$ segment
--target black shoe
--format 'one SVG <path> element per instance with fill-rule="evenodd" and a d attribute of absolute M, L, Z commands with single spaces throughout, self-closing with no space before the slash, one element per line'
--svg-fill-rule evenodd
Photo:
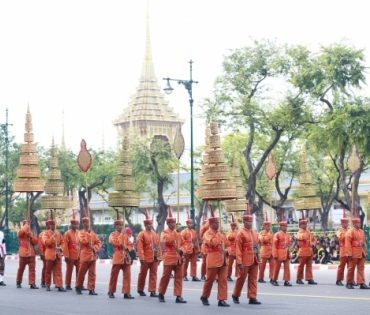
<path fill-rule="evenodd" d="M 146 296 L 146 293 L 144 291 L 140 290 L 138 290 L 137 293 L 141 296 Z"/>
<path fill-rule="evenodd" d="M 302 280 L 300 279 L 299 279 L 295 282 L 298 284 L 304 284 Z"/>
<path fill-rule="evenodd" d="M 206 280 L 206 279 L 205 275 L 202 275 L 201 278 L 201 280 Z"/>
<path fill-rule="evenodd" d="M 0 286 L 6 286 L 6 285 L 2 280 L 0 283 Z"/>
<path fill-rule="evenodd" d="M 83 285 L 82 288 L 79 290 L 86 291 L 87 290 Z"/>
<path fill-rule="evenodd" d="M 358 285 L 355 281 L 354 283 L 353 281 L 352 286 L 358 286 Z"/>
<path fill-rule="evenodd" d="M 360 287 L 360 289 L 370 289 L 370 287 L 365 284 L 361 284 Z"/>
<path fill-rule="evenodd" d="M 235 304 L 240 304 L 239 299 L 239 297 L 237 297 L 233 295 L 232 294 L 232 299 Z"/>
<path fill-rule="evenodd" d="M 46 286 L 46 291 L 51 291 L 50 286 Z"/>
<path fill-rule="evenodd" d="M 336 283 L 336 285 L 340 286 L 344 286 L 342 282 L 339 280 L 337 280 Z"/>
<path fill-rule="evenodd" d="M 21 284 L 19 283 L 17 283 L 16 286 L 18 288 L 22 288 Z"/>
<path fill-rule="evenodd" d="M 82 294 L 82 292 L 80 288 L 75 288 L 76 294 L 80 294 L 78 295 Z"/>
<path fill-rule="evenodd" d="M 66 291 L 63 287 L 59 287 L 58 290 L 58 292 L 66 292 Z"/>
<path fill-rule="evenodd" d="M 173 274 L 171 272 L 170 278 L 174 278 Z"/>
<path fill-rule="evenodd" d="M 258 279 L 258 283 L 265 283 L 267 282 L 262 279 Z"/>
<path fill-rule="evenodd" d="M 271 283 L 275 280 L 272 279 L 270 279 L 270 283 Z"/>
<path fill-rule="evenodd" d="M 150 292 L 150 297 L 158 297 L 158 296 L 155 291 L 151 291 L 153 292 Z"/>
<path fill-rule="evenodd" d="M 135 299 L 133 296 L 132 297 L 130 293 L 126 293 L 128 294 L 124 294 L 124 299 Z"/>
<path fill-rule="evenodd" d="M 228 281 L 233 281 L 233 280 L 229 275 L 227 278 Z"/>
<path fill-rule="evenodd" d="M 285 281 L 284 284 L 284 286 L 292 286 L 292 285 L 289 281 Z"/>
<path fill-rule="evenodd" d="M 158 294 L 159 303 L 160 302 L 165 302 L 165 300 L 164 295 L 160 294 Z"/>
<path fill-rule="evenodd" d="M 35 284 L 31 284 L 30 287 L 30 289 L 38 289 L 40 288 L 35 285 Z"/>
<path fill-rule="evenodd" d="M 64 289 L 68 290 L 72 290 L 71 286 L 66 286 L 66 288 Z"/>
<path fill-rule="evenodd" d="M 314 280 L 310 280 L 309 279 L 308 284 L 313 285 L 317 285 L 317 284 Z"/>
<path fill-rule="evenodd" d="M 262 303 L 260 302 L 255 298 L 250 298 L 249 300 L 249 304 L 251 304 L 258 305 Z"/>
<path fill-rule="evenodd" d="M 42 288 L 46 288 L 45 282 L 41 282 L 41 286 Z"/>
<path fill-rule="evenodd" d="M 176 299 L 175 303 L 187 303 L 181 296 L 177 296 Z"/>
<path fill-rule="evenodd" d="M 202 281 L 196 277 L 192 277 L 192 281 Z"/>
<path fill-rule="evenodd" d="M 183 281 L 188 281 L 188 279 L 185 275 L 185 277 L 183 277 Z"/>
<path fill-rule="evenodd" d="M 209 298 L 206 298 L 202 296 L 201 295 L 200 300 L 201 300 L 203 305 L 205 306 L 209 306 L 210 305 L 208 299 Z"/>
<path fill-rule="evenodd" d="M 278 282 L 277 281 L 273 281 L 270 283 L 274 286 L 279 286 Z"/>
<path fill-rule="evenodd" d="M 99 295 L 93 290 L 89 290 L 89 295 Z"/>
<path fill-rule="evenodd" d="M 115 298 L 114 293 L 108 292 L 108 297 L 111 298 Z"/>
<path fill-rule="evenodd" d="M 218 306 L 221 307 L 228 307 L 231 305 L 227 304 L 224 300 L 219 300 L 218 302 Z"/>
<path fill-rule="evenodd" d="M 347 283 L 346 286 L 347 289 L 354 289 L 353 285 L 351 284 L 353 283 Z"/>

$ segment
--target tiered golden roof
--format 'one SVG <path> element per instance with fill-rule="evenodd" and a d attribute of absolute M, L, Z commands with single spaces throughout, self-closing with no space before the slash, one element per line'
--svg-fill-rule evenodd
<path fill-rule="evenodd" d="M 225 203 L 225 208 L 227 212 L 244 212 L 246 208 L 246 203 L 248 203 L 246 199 L 245 198 L 245 194 L 242 182 L 242 180 L 240 177 L 240 169 L 239 162 L 237 158 L 234 159 L 233 168 L 233 177 L 232 181 L 235 183 L 236 187 L 236 199 L 232 200 L 226 200 Z"/>
<path fill-rule="evenodd" d="M 108 201 L 108 205 L 111 207 L 138 207 L 140 203 L 140 194 L 137 192 L 135 192 L 135 179 L 132 175 L 132 167 L 130 161 L 129 139 L 126 136 L 123 140 L 123 149 L 120 154 L 120 162 L 118 166 L 117 171 L 118 176 L 114 180 L 114 191 L 109 194 Z"/>
<path fill-rule="evenodd" d="M 52 141 L 52 145 L 50 150 L 49 169 L 47 173 L 47 180 L 48 180 L 45 184 L 45 192 L 49 196 L 41 196 L 41 209 L 64 209 L 69 207 L 69 200 L 68 196 L 63 196 L 64 192 L 64 184 L 61 180 L 61 172 L 58 167 L 57 149 L 54 144 L 54 138 Z"/>
<path fill-rule="evenodd" d="M 307 154 L 305 149 L 303 148 L 302 152 L 301 173 L 299 180 L 300 184 L 298 190 L 299 198 L 295 200 L 295 206 L 296 210 L 304 210 L 321 209 L 321 202 L 319 197 L 316 197 L 315 186 L 312 185 L 312 177 L 309 173 L 309 167 L 307 159 Z"/>
<path fill-rule="evenodd" d="M 24 140 L 25 144 L 22 145 L 22 154 L 20 157 L 20 166 L 17 170 L 17 178 L 14 182 L 14 192 L 44 192 L 44 181 L 40 179 L 41 177 L 41 170 L 38 166 L 38 156 L 36 153 L 36 145 L 32 143 L 34 140 L 34 134 L 32 133 L 33 127 L 32 120 L 32 116 L 28 107 L 27 109 L 26 118 Z"/>

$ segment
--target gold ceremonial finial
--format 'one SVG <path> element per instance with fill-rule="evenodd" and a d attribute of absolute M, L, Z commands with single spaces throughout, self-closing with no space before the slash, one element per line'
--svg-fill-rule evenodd
<path fill-rule="evenodd" d="M 361 167 L 361 163 L 362 161 L 360 155 L 358 154 L 358 150 L 356 145 L 355 143 L 352 147 L 352 151 L 351 154 L 348 159 L 347 162 L 348 169 L 349 169 L 352 175 L 358 171 Z"/>

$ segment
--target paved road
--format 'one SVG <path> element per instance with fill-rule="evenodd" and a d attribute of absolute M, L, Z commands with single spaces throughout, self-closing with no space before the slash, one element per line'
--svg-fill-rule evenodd
<path fill-rule="evenodd" d="M 245 287 L 241 299 L 241 305 L 232 304 L 231 295 L 235 282 L 229 282 L 229 302 L 232 306 L 228 309 L 217 307 L 216 292 L 216 283 L 210 299 L 211 306 L 206 307 L 202 305 L 199 299 L 204 282 L 184 282 L 183 296 L 188 304 L 175 304 L 175 299 L 172 295 L 172 283 L 166 295 L 166 303 L 160 303 L 156 298 L 144 297 L 139 297 L 136 292 L 137 277 L 139 270 L 139 265 L 132 266 L 132 285 L 131 294 L 135 296 L 135 300 L 123 300 L 121 292 L 121 284 L 117 287 L 116 299 L 108 299 L 107 291 L 111 265 L 97 265 L 97 282 L 96 291 L 99 296 L 89 296 L 85 290 L 82 296 L 77 295 L 74 291 L 59 293 L 54 289 L 50 292 L 46 292 L 45 289 L 30 290 L 27 284 L 27 277 L 25 277 L 22 289 L 16 289 L 15 278 L 18 265 L 18 261 L 7 261 L 5 281 L 8 286 L 0 288 L 0 315 L 34 315 L 38 314 L 61 315 L 96 315 L 117 314 L 117 312 L 127 312 L 131 314 L 153 314 L 170 315 L 195 314 L 199 315 L 206 314 L 218 315 L 227 313 L 229 315 L 245 312 L 253 312 L 253 314 L 295 315 L 316 314 L 347 314 L 356 313 L 356 315 L 370 314 L 370 290 L 350 290 L 334 285 L 336 272 L 332 270 L 314 272 L 315 280 L 320 284 L 316 286 L 302 285 L 295 285 L 291 287 L 274 287 L 267 283 L 258 285 L 258 299 L 263 303 L 259 306 L 249 305 L 246 296 Z M 37 283 L 40 283 L 41 262 L 37 262 Z M 366 266 L 366 277 L 369 281 L 370 267 Z M 162 272 L 160 267 L 158 281 Z M 292 278 L 295 283 L 295 271 Z"/>

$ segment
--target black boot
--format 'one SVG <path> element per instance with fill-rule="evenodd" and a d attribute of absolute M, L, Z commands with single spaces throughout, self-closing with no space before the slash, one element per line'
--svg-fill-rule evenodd
<path fill-rule="evenodd" d="M 188 279 L 185 275 L 185 277 L 183 277 L 183 281 L 188 281 Z"/>
<path fill-rule="evenodd" d="M 210 305 L 208 299 L 202 296 L 201 295 L 200 300 L 201 300 L 203 305 L 205 306 L 209 306 Z"/>
<path fill-rule="evenodd" d="M 58 290 L 58 292 L 66 292 L 66 291 L 63 287 L 59 287 Z"/>
<path fill-rule="evenodd" d="M 202 281 L 196 277 L 192 277 L 192 281 Z"/>
<path fill-rule="evenodd" d="M 144 291 L 140 290 L 138 290 L 137 293 L 141 296 L 146 296 L 146 293 Z"/>
<path fill-rule="evenodd" d="M 285 281 L 284 284 L 284 286 L 292 286 L 292 285 L 289 281 Z"/>
<path fill-rule="evenodd" d="M 353 285 L 351 284 L 353 283 L 347 283 L 346 286 L 347 289 L 354 289 Z"/>
<path fill-rule="evenodd" d="M 233 280 L 229 275 L 227 278 L 228 281 L 233 281 Z"/>
<path fill-rule="evenodd" d="M 355 281 L 354 283 L 353 281 L 352 286 L 358 286 L 358 285 Z"/>
<path fill-rule="evenodd" d="M 262 279 L 258 279 L 258 283 L 265 283 L 267 282 Z"/>
<path fill-rule="evenodd" d="M 165 300 L 164 295 L 160 294 L 158 294 L 159 303 L 160 302 L 165 302 Z"/>
<path fill-rule="evenodd" d="M 64 289 L 68 290 L 72 290 L 71 286 L 66 286 L 66 288 Z"/>
<path fill-rule="evenodd" d="M 75 288 L 76 294 L 80 294 L 78 295 L 82 294 L 82 292 L 80 288 Z"/>
<path fill-rule="evenodd" d="M 0 281 L 0 286 L 6 286 L 6 284 L 2 281 Z"/>
<path fill-rule="evenodd" d="M 124 294 L 124 299 L 134 299 L 133 295 L 132 297 L 130 293 L 126 293 L 128 294 Z"/>
<path fill-rule="evenodd" d="M 227 304 L 224 300 L 219 300 L 218 302 L 218 306 L 221 307 L 228 307 L 231 305 Z"/>
<path fill-rule="evenodd" d="M 16 286 L 18 288 L 22 288 L 21 283 L 17 283 Z"/>
<path fill-rule="evenodd" d="M 30 289 L 38 289 L 40 288 L 35 285 L 35 284 L 31 284 L 30 287 Z"/>
<path fill-rule="evenodd" d="M 150 292 L 150 297 L 158 297 L 158 296 L 155 291 L 151 291 L 153 292 Z"/>
<path fill-rule="evenodd" d="M 299 279 L 295 282 L 298 284 L 304 284 L 302 280 L 300 279 Z"/>
<path fill-rule="evenodd" d="M 365 284 L 361 284 L 360 287 L 360 289 L 370 289 L 370 287 Z"/>
<path fill-rule="evenodd" d="M 310 281 L 309 279 L 308 284 L 313 285 L 317 285 L 317 284 L 313 279 L 311 280 Z"/>
<path fill-rule="evenodd" d="M 108 292 L 108 297 L 111 298 L 115 298 L 114 293 Z"/>
<path fill-rule="evenodd" d="M 51 291 L 50 286 L 46 286 L 46 291 L 49 291 L 47 292 Z"/>
<path fill-rule="evenodd" d="M 42 288 L 46 288 L 45 282 L 41 282 L 41 286 Z"/>
<path fill-rule="evenodd" d="M 206 279 L 205 275 L 202 275 L 201 278 L 201 280 L 206 280 Z"/>
<path fill-rule="evenodd" d="M 90 290 L 89 293 L 89 295 L 98 295 L 94 290 Z"/>
<path fill-rule="evenodd" d="M 177 296 L 176 299 L 175 303 L 187 303 L 181 296 Z"/>
<path fill-rule="evenodd" d="M 274 286 L 279 286 L 278 282 L 273 280 L 271 284 Z"/>
<path fill-rule="evenodd" d="M 249 300 L 249 304 L 251 304 L 258 305 L 262 303 L 260 302 L 255 298 L 250 298 Z"/>
<path fill-rule="evenodd" d="M 344 286 L 342 282 L 339 280 L 337 280 L 336 283 L 336 285 L 340 286 Z"/>
<path fill-rule="evenodd" d="M 240 304 L 239 299 L 239 297 L 232 295 L 232 299 L 235 304 Z"/>

